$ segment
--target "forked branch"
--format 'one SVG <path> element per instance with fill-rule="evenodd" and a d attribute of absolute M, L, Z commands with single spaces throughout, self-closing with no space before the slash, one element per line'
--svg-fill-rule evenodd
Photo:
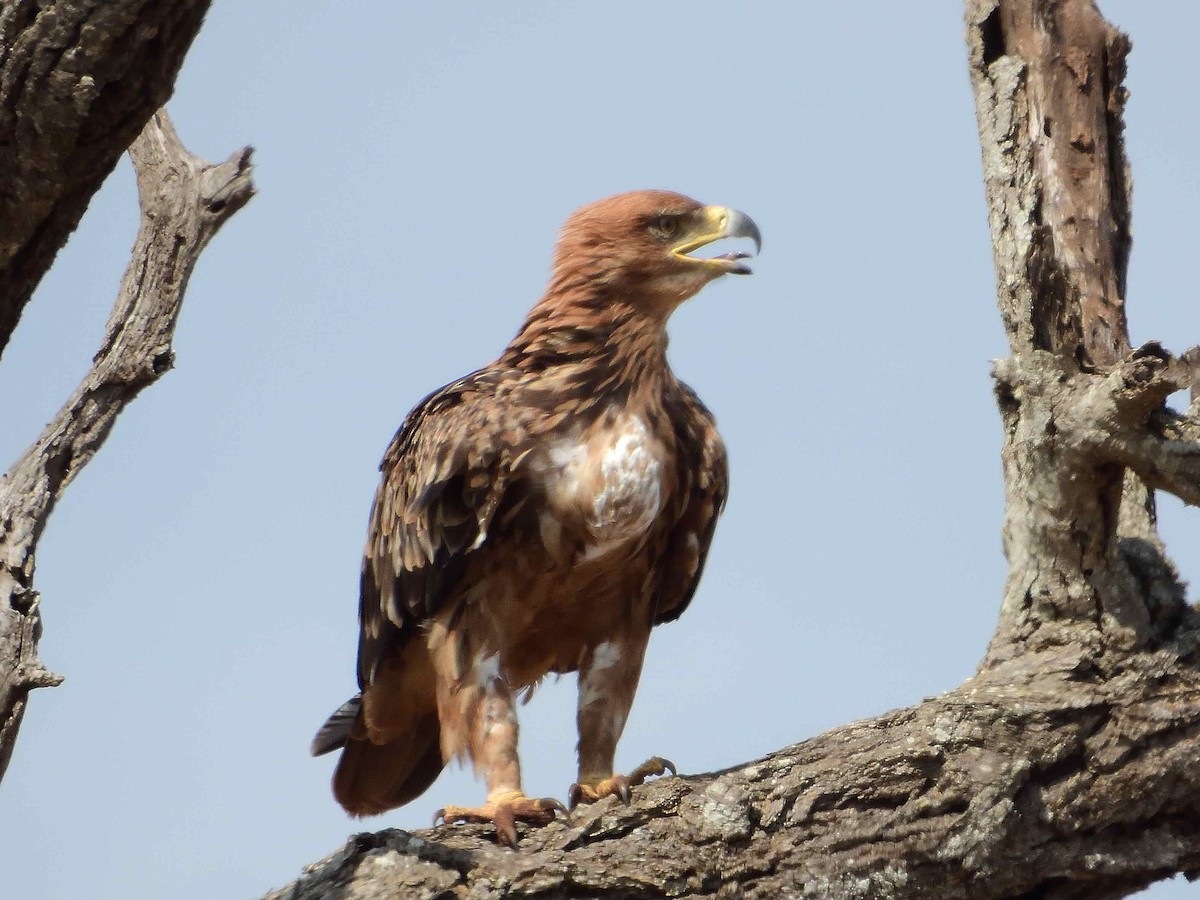
<path fill-rule="evenodd" d="M 61 493 L 104 442 L 121 411 L 145 388 L 173 366 L 172 338 L 188 280 L 202 250 L 217 230 L 253 196 L 249 147 L 217 165 L 208 164 L 183 148 L 165 112 L 156 113 L 129 149 L 137 174 L 142 219 L 137 240 L 100 348 L 87 375 L 31 447 L 14 464 L 0 481 L 0 779 L 9 760 L 30 689 L 60 682 L 39 664 L 36 651 L 40 625 L 33 582 L 36 545 Z"/>

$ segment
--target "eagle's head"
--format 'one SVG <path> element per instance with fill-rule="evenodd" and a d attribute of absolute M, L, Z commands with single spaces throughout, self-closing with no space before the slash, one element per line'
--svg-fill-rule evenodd
<path fill-rule="evenodd" d="M 746 252 L 728 252 L 712 257 L 692 255 L 701 248 L 722 238 L 748 238 L 754 242 L 756 253 L 761 245 L 761 235 L 753 220 L 741 212 L 721 206 L 706 206 L 688 197 L 668 191 L 646 190 L 611 196 L 578 209 L 564 224 L 554 254 L 551 294 L 602 296 L 612 301 L 633 303 L 647 312 L 664 317 L 714 279 L 726 274 L 750 274 Z"/>

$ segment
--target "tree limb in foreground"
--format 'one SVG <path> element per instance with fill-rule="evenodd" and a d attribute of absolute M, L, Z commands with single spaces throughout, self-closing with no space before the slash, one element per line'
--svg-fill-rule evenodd
<path fill-rule="evenodd" d="M 478 826 L 360 835 L 268 900 L 411 898 L 723 897 L 902 898 L 1117 898 L 1178 872 L 1200 878 L 1200 625 L 1156 531 L 1152 487 L 1200 500 L 1200 420 L 1162 405 L 1171 391 L 1196 381 L 1195 352 L 1177 359 L 1155 344 L 1131 351 L 1125 314 L 1125 276 L 1130 246 L 1130 182 L 1123 148 L 1124 73 L 1129 41 L 1103 19 L 1091 0 L 966 0 L 969 67 L 976 100 L 1001 313 L 1012 355 L 996 365 L 996 396 L 1004 426 L 1005 552 L 1011 566 L 995 634 L 976 675 L 952 692 L 911 707 L 839 728 L 726 772 L 661 780 L 636 792 L 631 808 L 606 800 L 572 820 L 522 834 L 520 852 L 503 850 Z"/>
<path fill-rule="evenodd" d="M 180 142 L 164 110 L 156 113 L 129 149 L 137 175 L 142 218 L 132 257 L 91 369 L 42 434 L 0 480 L 0 779 L 8 764 L 30 690 L 60 683 L 62 678 L 47 671 L 37 659 L 37 643 L 41 629 L 33 580 L 36 545 L 58 498 L 107 437 L 119 413 L 145 388 L 173 367 L 172 339 L 188 280 L 202 250 L 217 230 L 253 196 L 249 147 L 214 166 L 189 153 Z"/>
<path fill-rule="evenodd" d="M 211 0 L 1 0 L 0 5 L 0 181 L 0 355 L 38 284 L 78 223 L 96 191 L 149 119 L 169 98 L 184 57 L 200 27 Z"/>

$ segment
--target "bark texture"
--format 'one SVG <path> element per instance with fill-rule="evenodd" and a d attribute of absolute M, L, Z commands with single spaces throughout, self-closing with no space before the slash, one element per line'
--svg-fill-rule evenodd
<path fill-rule="evenodd" d="M 1175 357 L 1157 343 L 1131 350 L 1125 318 L 1125 277 L 1130 248 L 1130 184 L 1122 140 L 1126 39 L 1103 19 L 1090 0 L 966 0 L 969 69 L 976 98 L 1000 309 L 1012 353 L 995 367 L 996 396 L 1004 428 L 1005 551 L 1011 567 L 996 632 L 975 676 L 953 692 L 871 720 L 851 724 L 726 772 L 665 779 L 638 791 L 628 809 L 608 800 L 566 822 L 522 834 L 520 852 L 501 850 L 485 827 L 360 834 L 268 900 L 332 898 L 673 897 L 949 898 L 1117 898 L 1177 872 L 1200 878 L 1200 615 L 1190 605 L 1155 528 L 1153 489 L 1200 503 L 1200 419 L 1164 407 L 1168 394 L 1197 383 L 1196 351 Z"/>
<path fill-rule="evenodd" d="M 123 408 L 173 366 L 172 338 L 188 280 L 202 250 L 219 227 L 253 196 L 248 147 L 217 166 L 207 163 L 183 149 L 165 112 L 155 114 L 129 150 L 137 173 L 142 220 L 132 257 L 91 369 L 40 436 L 0 480 L 0 778 L 8 764 L 30 690 L 59 683 L 62 678 L 47 671 L 36 657 L 40 625 L 33 580 L 36 545 L 59 496 L 102 444 Z"/>
<path fill-rule="evenodd" d="M 96 190 L 152 115 L 170 97 L 180 65 L 202 22 L 210 0 L 5 0 L 0 3 L 0 179 L 0 349 L 2 353 L 34 289 L 77 224 Z"/>

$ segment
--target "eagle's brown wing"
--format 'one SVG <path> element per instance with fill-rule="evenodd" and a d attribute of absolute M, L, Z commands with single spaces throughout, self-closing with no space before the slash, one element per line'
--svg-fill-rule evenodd
<path fill-rule="evenodd" d="M 669 405 L 668 414 L 675 427 L 678 450 L 680 456 L 679 477 L 680 514 L 666 544 L 655 608 L 654 625 L 672 621 L 682 614 L 690 602 L 700 579 L 718 519 L 726 502 L 729 483 L 727 455 L 713 416 L 689 387 L 680 383 L 681 391 L 675 402 Z"/>
<path fill-rule="evenodd" d="M 358 676 L 360 692 L 332 715 L 311 743 L 313 755 L 342 749 L 333 780 L 334 797 L 353 815 L 375 814 L 408 802 L 426 790 L 443 767 L 431 661 L 420 638 L 422 625 L 461 595 L 460 582 L 475 552 L 485 546 L 495 514 L 521 506 L 520 492 L 511 490 L 525 437 L 520 408 L 503 400 L 514 373 L 492 366 L 469 375 L 429 395 L 410 413 L 390 444 L 381 463 L 382 478 L 373 503 L 361 576 Z"/>
<path fill-rule="evenodd" d="M 380 466 L 383 476 L 373 503 L 361 575 L 358 674 L 360 690 L 371 683 L 382 661 L 397 653 L 423 623 L 435 614 L 453 593 L 472 552 L 484 545 L 490 524 L 507 490 L 525 436 L 516 412 L 499 398 L 508 373 L 491 367 L 472 373 L 429 395 L 409 414 L 390 444 Z"/>

